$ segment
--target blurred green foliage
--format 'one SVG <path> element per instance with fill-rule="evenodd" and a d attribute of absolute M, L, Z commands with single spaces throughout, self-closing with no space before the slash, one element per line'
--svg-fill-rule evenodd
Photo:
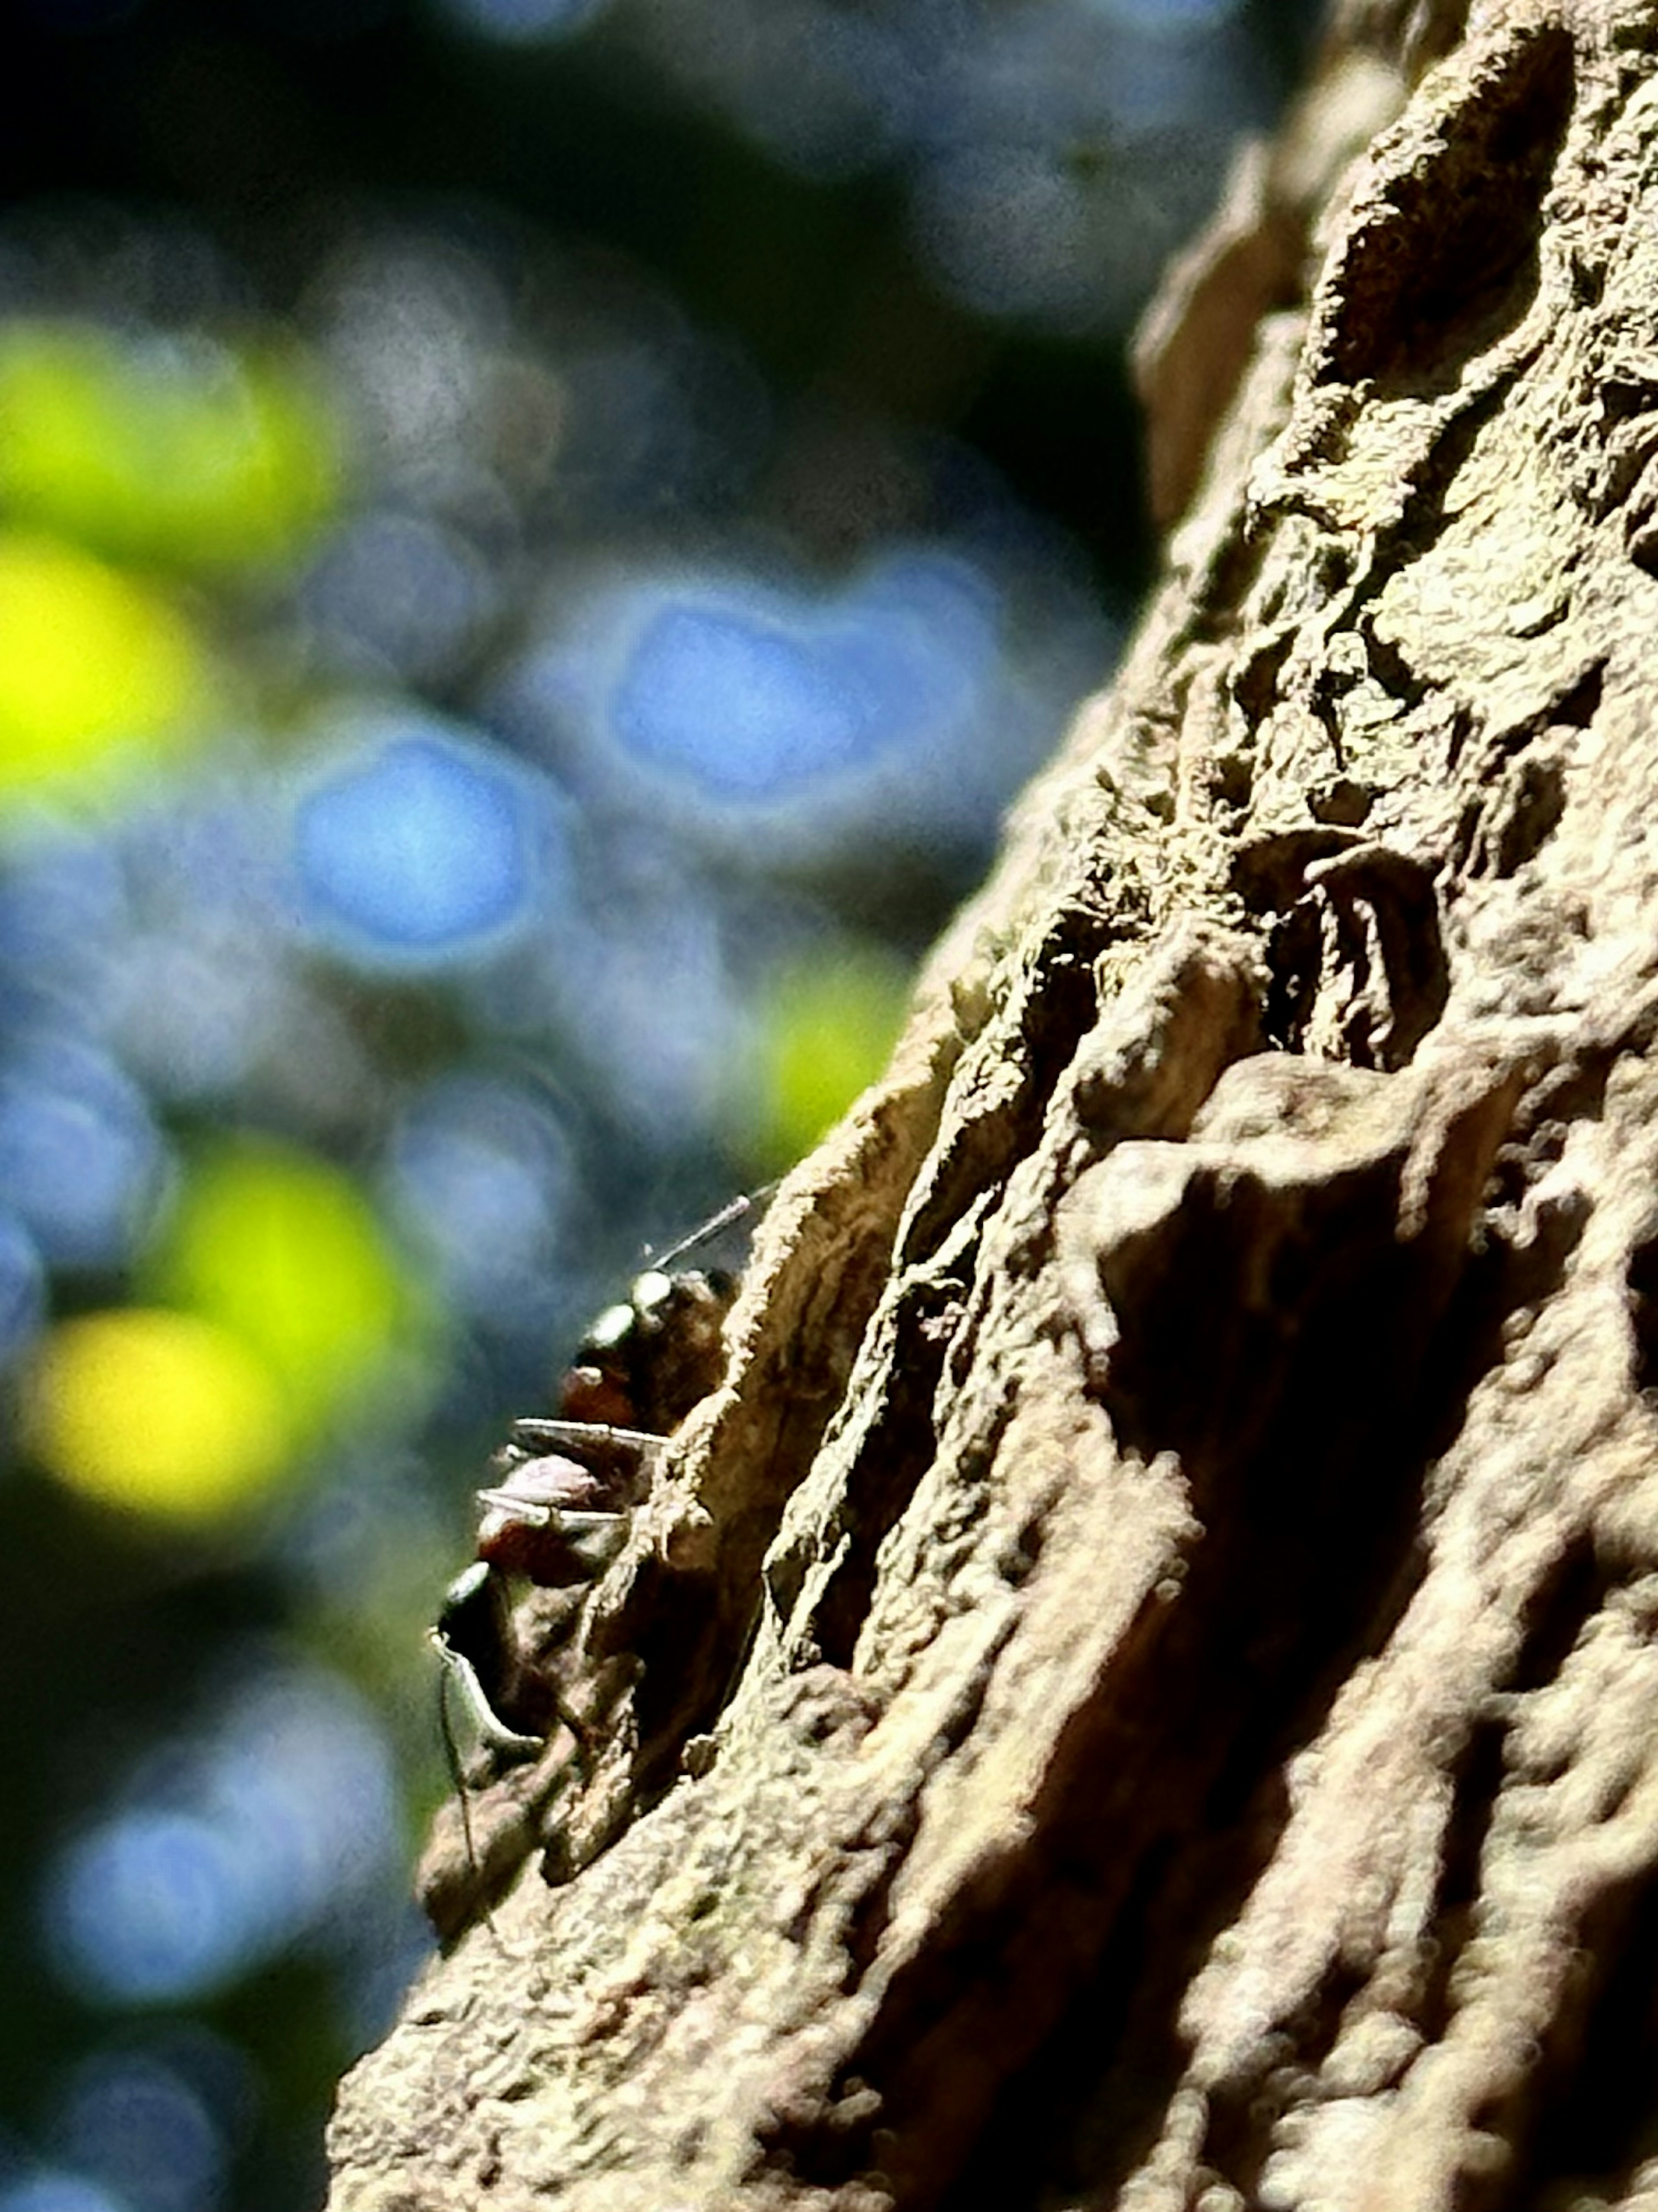
<path fill-rule="evenodd" d="M 747 1121 L 749 1153 L 759 1166 L 780 1174 L 807 1153 L 840 1115 L 880 1073 L 902 1020 L 910 981 L 908 967 L 882 947 L 847 943 L 833 961 L 809 960 L 782 964 L 769 976 L 757 1009 L 756 1064 L 749 1072 L 740 1109 Z"/>
<path fill-rule="evenodd" d="M 263 332 L 235 343 L 200 330 L 142 337 L 94 325 L 17 318 L 0 335 L 0 507 L 20 526 L 76 542 L 118 562 L 191 572 L 270 569 L 300 556 L 340 503 L 343 461 L 343 427 L 305 353 L 289 339 Z"/>
<path fill-rule="evenodd" d="M 9 531 L 0 534 L 0 631 L 8 647 L 0 662 L 0 804 L 43 787 L 71 805 L 108 790 L 112 782 L 149 771 L 206 736 L 213 684 L 209 657 L 188 618 L 162 592 L 107 564 L 82 547 L 43 536 Z"/>
<path fill-rule="evenodd" d="M 412 1337 L 420 1291 L 360 1186 L 343 1170 L 283 1145 L 245 1137 L 218 1144 L 189 1164 L 167 1220 L 138 1277 L 170 1304 L 224 1327 L 257 1357 L 282 1398 L 292 1437 L 308 1440 L 349 1407 L 361 1413 L 397 1339 Z"/>

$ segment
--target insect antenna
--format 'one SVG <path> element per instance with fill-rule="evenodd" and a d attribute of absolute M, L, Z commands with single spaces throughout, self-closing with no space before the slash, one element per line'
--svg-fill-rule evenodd
<path fill-rule="evenodd" d="M 662 1253 L 649 1255 L 649 1266 L 653 1271 L 665 1271 L 672 1263 L 743 1218 L 768 1200 L 778 1187 L 776 1179 L 751 1192 L 739 1194 L 699 1226 Z"/>
<path fill-rule="evenodd" d="M 469 1875 L 477 1897 L 481 1917 L 496 1946 L 506 1949 L 493 1917 L 481 1863 L 477 1853 L 471 1813 L 470 1790 L 459 1747 L 450 1701 L 452 1670 L 446 1663 L 439 1668 L 437 1686 L 440 1729 L 447 1770 L 458 1802 L 465 1856 Z"/>

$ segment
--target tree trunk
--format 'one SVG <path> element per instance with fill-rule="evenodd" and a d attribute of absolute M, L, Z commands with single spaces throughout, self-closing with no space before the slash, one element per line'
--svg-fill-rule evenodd
<path fill-rule="evenodd" d="M 1442 0 L 1355 0 L 1278 144 L 1245 155 L 1212 234 L 1173 273 L 1142 348 L 1168 568 L 1123 670 L 1018 810 L 998 873 L 933 957 L 890 1073 L 776 1199 L 730 1327 L 726 1379 L 687 1421 L 560 1661 L 566 1704 L 606 1732 L 582 1758 L 568 1732 L 478 1797 L 477 1850 L 502 1900 L 421 1982 L 396 2033 L 347 2080 L 333 2133 L 334 2211 L 1001 2207 L 1436 2209 L 1658 2204 L 1658 15 L 1628 0 L 1496 0 L 1468 22 Z M 465 1892 L 440 1838 L 433 1894 Z"/>

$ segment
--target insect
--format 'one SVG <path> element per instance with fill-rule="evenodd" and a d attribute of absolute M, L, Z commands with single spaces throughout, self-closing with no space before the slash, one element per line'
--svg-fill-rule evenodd
<path fill-rule="evenodd" d="M 477 1557 L 450 1585 L 429 1638 L 440 1660 L 440 1723 L 459 1802 L 469 1887 L 478 1883 L 468 1793 L 451 1713 L 452 1692 L 493 1771 L 538 1759 L 560 1723 L 570 1732 L 581 1759 L 590 1747 L 591 1728 L 573 1709 L 559 1680 L 559 1655 L 572 1636 L 590 1584 L 623 1547 L 633 1509 L 645 1498 L 667 1436 L 718 1381 L 723 1359 L 722 1325 L 737 1291 L 736 1276 L 721 1270 L 674 1270 L 673 1262 L 743 1218 L 756 1201 L 744 1196 L 663 1255 L 635 1279 L 629 1296 L 597 1317 L 559 1385 L 556 1415 L 516 1419 L 479 1490 Z M 439 1917 L 439 1899 L 428 1890 L 428 1908 Z"/>
<path fill-rule="evenodd" d="M 768 1195 L 768 1190 L 738 1198 L 659 1257 L 634 1281 L 629 1297 L 608 1308 L 596 1318 L 559 1388 L 560 1414 L 568 1421 L 616 1425 L 643 1431 L 671 1431 L 717 1381 L 722 1353 L 721 1331 L 738 1286 L 736 1275 L 721 1269 L 674 1271 L 674 1262 L 732 1227 Z"/>
<path fill-rule="evenodd" d="M 622 1546 L 631 1507 L 641 1500 L 665 1438 L 662 1434 L 583 1420 L 529 1418 L 513 1423 L 510 1441 L 491 1461 L 492 1483 L 477 1492 L 480 1510 L 477 1558 L 450 1585 L 430 1638 L 444 1664 L 443 1687 L 452 1682 L 483 1746 L 508 1761 L 538 1755 L 554 1719 L 563 1721 L 580 1743 L 586 1733 L 535 1663 L 548 1628 L 558 1643 L 574 1623 L 573 1606 L 541 1605 L 543 1633 L 528 1643 L 514 1638 L 511 1589 L 513 1577 L 550 1593 L 575 1592 L 601 1572 Z M 452 1766 L 457 1765 L 445 1698 L 444 1726 Z M 525 1725 L 516 1726 L 502 1717 L 502 1707 Z"/>

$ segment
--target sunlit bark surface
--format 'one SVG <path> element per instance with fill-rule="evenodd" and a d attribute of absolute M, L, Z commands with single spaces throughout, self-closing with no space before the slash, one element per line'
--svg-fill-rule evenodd
<path fill-rule="evenodd" d="M 1212 234 L 1172 274 L 1141 347 L 1167 572 L 1124 668 L 1019 809 L 997 876 L 934 956 L 890 1075 L 777 1199 L 730 1328 L 726 1382 L 691 1416 L 558 1662 L 562 1694 L 604 1744 L 582 1762 L 568 1732 L 478 1800 L 479 1851 L 500 1900 L 423 1978 L 393 2035 L 346 2081 L 333 2133 L 333 2212 L 1036 2208 L 1363 2212 L 1658 2205 L 1658 15 L 1621 0 L 1455 9 L 1351 9 L 1279 143 L 1245 155 Z M 427 1876 L 458 1927 L 473 1909 L 451 1819 Z"/>

